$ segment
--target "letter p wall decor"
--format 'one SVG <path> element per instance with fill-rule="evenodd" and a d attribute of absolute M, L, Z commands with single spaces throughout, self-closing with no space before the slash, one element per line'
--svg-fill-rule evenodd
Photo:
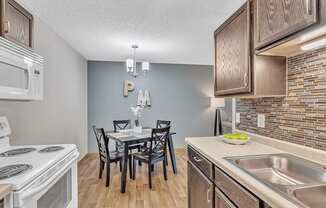
<path fill-rule="evenodd" d="M 124 80 L 123 85 L 123 95 L 124 97 L 128 97 L 129 92 L 131 92 L 135 89 L 135 85 L 134 82 L 133 82 L 129 80 Z"/>

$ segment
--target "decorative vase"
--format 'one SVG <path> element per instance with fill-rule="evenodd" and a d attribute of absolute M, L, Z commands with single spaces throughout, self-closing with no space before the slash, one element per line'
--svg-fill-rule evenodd
<path fill-rule="evenodd" d="M 142 133 L 142 126 L 134 126 L 134 132 L 137 133 Z"/>

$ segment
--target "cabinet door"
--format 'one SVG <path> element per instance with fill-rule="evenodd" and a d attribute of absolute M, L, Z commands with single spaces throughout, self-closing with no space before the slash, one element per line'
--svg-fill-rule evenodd
<path fill-rule="evenodd" d="M 251 92 L 251 82 L 250 59 L 250 3 L 249 1 L 243 6 L 220 27 L 216 30 L 214 35 L 215 37 L 215 96 L 222 95 Z"/>
<path fill-rule="evenodd" d="M 318 18 L 318 0 L 255 0 L 255 11 L 256 27 L 255 44 L 255 48 L 258 49 L 269 44 L 277 41 L 296 32 L 305 28 L 317 22 Z"/>
<path fill-rule="evenodd" d="M 2 0 L 3 12 L 2 35 L 7 39 L 27 47 L 32 47 L 32 37 L 33 19 L 32 15 L 29 13 L 22 7 L 19 4 L 12 0 Z"/>
<path fill-rule="evenodd" d="M 236 208 L 236 206 L 217 188 L 215 188 L 215 208 Z"/>
<path fill-rule="evenodd" d="M 214 187 L 212 182 L 196 167 L 192 164 L 193 163 L 188 162 L 188 208 L 213 208 L 213 192 Z"/>

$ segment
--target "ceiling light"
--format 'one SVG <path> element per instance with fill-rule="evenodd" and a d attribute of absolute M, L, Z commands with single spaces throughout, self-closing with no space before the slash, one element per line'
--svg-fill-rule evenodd
<path fill-rule="evenodd" d="M 128 59 L 126 59 L 126 67 L 127 73 L 128 73 L 132 76 L 136 78 L 139 74 L 137 71 L 137 66 L 136 53 L 136 49 L 138 49 L 138 45 L 132 45 L 133 53 L 133 57 Z M 148 72 L 150 68 L 149 67 L 149 62 L 142 62 L 142 70 L 145 74 L 146 73 Z"/>
<path fill-rule="evenodd" d="M 134 67 L 133 69 L 134 65 L 134 60 L 132 59 L 127 59 L 126 62 L 127 72 L 129 73 L 133 72 L 133 71 Z"/>
<path fill-rule="evenodd" d="M 319 48 L 323 46 L 326 46 L 326 38 L 322 38 L 324 39 L 318 39 L 320 40 L 313 41 L 302 46 L 301 47 L 302 50 L 306 51 Z"/>
<path fill-rule="evenodd" d="M 142 62 L 142 71 L 147 72 L 149 71 L 149 62 Z"/>

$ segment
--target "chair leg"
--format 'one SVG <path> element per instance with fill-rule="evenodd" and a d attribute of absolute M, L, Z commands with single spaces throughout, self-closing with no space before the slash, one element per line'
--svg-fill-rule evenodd
<path fill-rule="evenodd" d="M 121 173 L 122 171 L 122 166 L 123 160 L 122 158 L 119 162 L 119 167 Z"/>
<path fill-rule="evenodd" d="M 133 173 L 132 170 L 132 156 L 131 155 L 127 156 L 130 158 L 128 158 L 129 162 L 128 160 L 129 164 L 129 176 L 131 180 L 132 178 Z"/>
<path fill-rule="evenodd" d="M 107 188 L 110 184 L 110 164 L 109 160 L 106 164 L 107 168 L 106 169 L 107 174 L 106 172 L 107 177 L 106 178 L 106 186 Z"/>
<path fill-rule="evenodd" d="M 136 161 L 137 160 L 133 159 L 133 168 L 132 173 L 133 171 L 132 179 L 135 180 L 136 174 Z"/>
<path fill-rule="evenodd" d="M 167 176 L 166 163 L 166 159 L 164 159 L 163 162 L 163 167 L 164 179 L 167 180 Z"/>
<path fill-rule="evenodd" d="M 115 145 L 115 151 L 118 152 L 118 142 L 116 142 Z M 115 161 L 116 166 L 117 164 L 117 162 L 119 161 Z"/>
<path fill-rule="evenodd" d="M 141 152 L 141 148 L 142 147 L 138 146 L 138 152 Z M 138 165 L 141 166 L 142 165 L 141 161 L 138 161 Z"/>
<path fill-rule="evenodd" d="M 149 188 L 152 189 L 152 179 L 151 181 L 152 167 L 151 169 L 152 166 L 150 162 L 148 165 L 148 178 L 149 182 L 148 180 L 149 184 Z"/>
<path fill-rule="evenodd" d="M 105 163 L 104 162 L 100 160 L 100 164 L 99 175 L 99 179 L 103 178 L 102 177 L 103 169 L 104 169 L 104 165 Z"/>

